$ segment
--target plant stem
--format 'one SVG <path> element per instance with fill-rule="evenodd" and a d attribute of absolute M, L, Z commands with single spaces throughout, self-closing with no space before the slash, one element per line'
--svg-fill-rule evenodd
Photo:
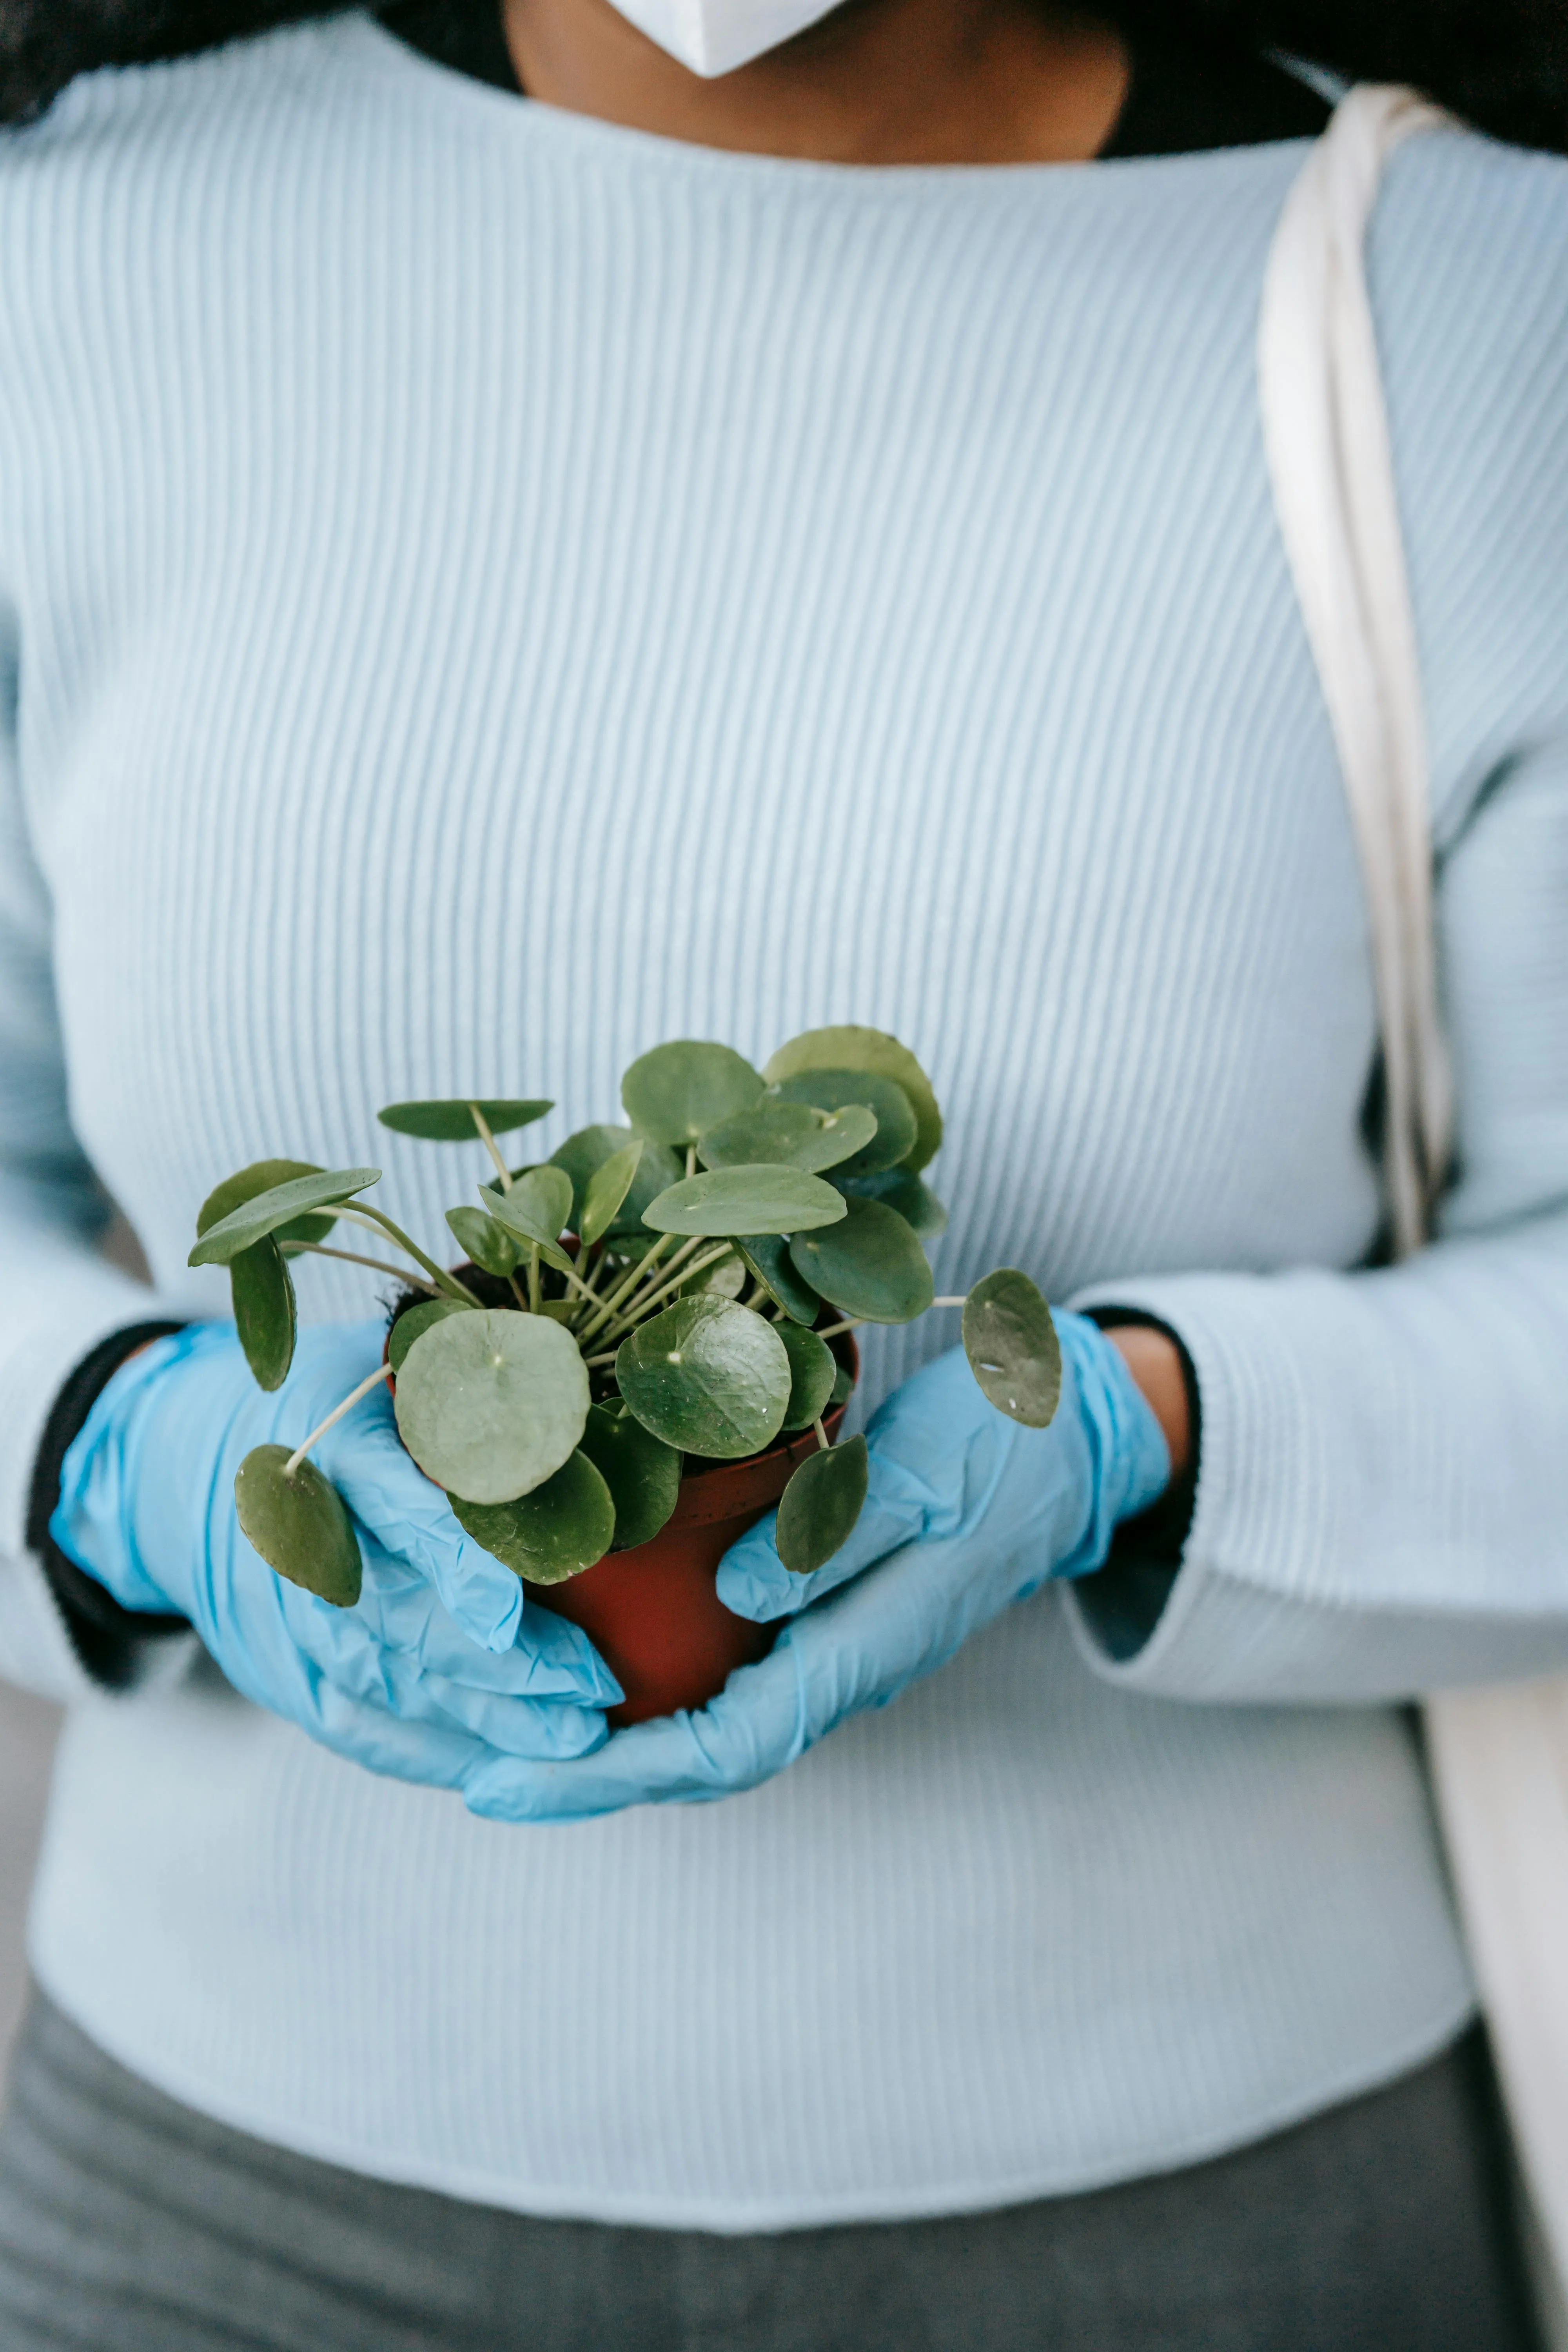
<path fill-rule="evenodd" d="M 727 1244 L 676 1272 L 677 1261 L 671 1259 L 667 1279 L 655 1289 L 638 1297 L 611 1323 L 611 1329 L 628 1327 L 642 1319 L 666 1294 L 733 1254 L 731 1245 Z"/>
<path fill-rule="evenodd" d="M 531 1243 L 529 1268 L 529 1297 L 530 1312 L 539 1314 L 541 1305 L 540 1249 L 538 1242 Z"/>
<path fill-rule="evenodd" d="M 389 1275 L 410 1286 L 426 1290 L 432 1297 L 437 1296 L 433 1284 L 385 1261 L 324 1244 L 310 1243 L 295 1243 L 288 1245 L 290 1254 L 306 1253 L 324 1255 Z"/>
<path fill-rule="evenodd" d="M 645 1277 L 675 1236 L 671 1234 L 663 1234 L 643 1259 L 631 1268 L 617 1288 L 601 1302 L 600 1313 L 587 1323 L 580 1335 L 580 1341 L 584 1342 L 620 1308 L 622 1303 Z"/>
<path fill-rule="evenodd" d="M 818 1329 L 815 1336 L 825 1341 L 860 1327 L 867 1318 L 847 1318 L 837 1324 Z"/>
<path fill-rule="evenodd" d="M 596 1355 L 584 1360 L 588 1369 L 600 1369 L 614 1365 L 616 1352 L 613 1350 L 607 1353 Z"/>
<path fill-rule="evenodd" d="M 962 1307 L 967 1304 L 967 1297 L 940 1297 L 932 1298 L 932 1307 Z"/>
<path fill-rule="evenodd" d="M 384 1380 L 392 1376 L 392 1367 L 389 1362 L 381 1365 L 363 1381 L 336 1407 L 300 1444 L 283 1465 L 283 1476 L 292 1479 L 301 1461 L 322 1435 Z"/>
<path fill-rule="evenodd" d="M 597 1289 L 597 1280 L 606 1262 L 606 1244 L 603 1242 L 583 1247 L 578 1259 L 578 1286 L 584 1297 L 600 1302 L 600 1294 Z M 591 1249 L 598 1249 L 599 1255 L 594 1262 L 592 1271 L 585 1274 L 581 1270 L 587 1266 Z"/>
<path fill-rule="evenodd" d="M 576 1297 L 571 1300 L 574 1310 L 573 1329 L 578 1329 L 588 1314 L 602 1306 L 603 1300 L 595 1286 L 597 1274 L 603 1269 L 605 1255 L 601 1248 L 600 1258 L 591 1272 L 575 1274 Z M 578 1268 L 586 1268 L 590 1251 L 585 1246 L 580 1252 L 577 1263 Z"/>
<path fill-rule="evenodd" d="M 526 1297 L 518 1280 L 515 1269 L 510 1271 L 507 1277 L 519 1308 L 525 1312 L 529 1311 Z"/>
<path fill-rule="evenodd" d="M 689 1180 L 695 1175 L 697 1161 L 697 1145 L 693 1142 L 687 1145 L 686 1175 Z"/>
<path fill-rule="evenodd" d="M 830 1442 L 827 1438 L 822 1418 L 818 1416 L 813 1424 L 821 1450 L 830 1450 Z"/>
<path fill-rule="evenodd" d="M 503 1192 L 509 1192 L 512 1188 L 513 1180 L 497 1146 L 492 1133 L 477 1103 L 469 1102 L 468 1107 L 478 1132 L 496 1169 Z"/>
<path fill-rule="evenodd" d="M 665 1265 L 660 1276 L 661 1280 L 701 1247 L 705 1240 L 715 1237 L 696 1235 L 680 1242 L 679 1245 Z M 647 1276 L 656 1253 L 650 1252 L 638 1271 L 643 1275 Z"/>
<path fill-rule="evenodd" d="M 655 1263 L 662 1253 L 661 1247 L 649 1252 L 637 1270 L 638 1280 L 612 1319 L 617 1322 L 639 1319 L 646 1310 L 651 1296 L 659 1295 L 668 1286 L 667 1279 L 700 1248 L 709 1236 L 693 1236 L 684 1241 L 661 1268 Z M 655 1292 L 653 1277 L 658 1275 L 658 1289 Z"/>
<path fill-rule="evenodd" d="M 578 1294 L 586 1306 L 597 1307 L 604 1305 L 599 1294 L 579 1277 L 574 1272 L 567 1273 L 563 1270 L 563 1277 Z"/>
<path fill-rule="evenodd" d="M 359 1222 L 370 1222 L 385 1233 L 422 1267 L 444 1294 L 461 1299 L 469 1306 L 478 1307 L 480 1303 L 460 1281 L 447 1274 L 425 1254 L 408 1235 L 380 1210 L 367 1207 L 362 1210 L 338 1213 L 353 1216 Z"/>

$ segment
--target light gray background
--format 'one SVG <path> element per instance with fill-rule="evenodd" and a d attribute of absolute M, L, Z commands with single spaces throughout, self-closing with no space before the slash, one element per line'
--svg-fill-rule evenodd
<path fill-rule="evenodd" d="M 60 1717 L 59 1709 L 0 1682 L 0 2093 L 3 2096 L 5 2063 L 26 1996 L 25 1932 L 27 1900 L 37 1853 L 51 1761 Z M 121 1213 L 115 1208 L 102 1244 L 103 1255 L 114 1265 L 150 1286 L 151 1279 L 139 1242 Z"/>
<path fill-rule="evenodd" d="M 0 2063 L 8 2051 L 26 1992 L 25 1927 L 27 1896 L 37 1856 L 51 1760 L 60 1711 L 25 1693 L 0 1683 Z"/>

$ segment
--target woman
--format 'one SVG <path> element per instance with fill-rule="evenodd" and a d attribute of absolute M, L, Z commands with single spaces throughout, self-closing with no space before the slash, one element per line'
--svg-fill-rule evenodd
<path fill-rule="evenodd" d="M 150 46 L 189 54 L 79 79 L 0 154 L 0 562 L 8 657 L 4 896 L 5 1661 L 73 1701 L 32 1926 L 38 1981 L 0 2153 L 0 2305 L 7 2346 L 834 2347 L 1518 2347 L 1529 2341 L 1468 1979 L 1405 1702 L 1431 1686 L 1568 1665 L 1568 171 L 1456 128 L 1414 141 L 1391 167 L 1369 254 L 1430 709 L 1446 1000 L 1460 1082 L 1460 1152 L 1434 1247 L 1379 1268 L 1374 1029 L 1363 902 L 1332 742 L 1272 517 L 1257 418 L 1252 337 L 1272 226 L 1326 107 L 1307 79 L 1166 14 L 1119 23 L 1012 0 L 809 0 L 767 11 L 722 0 L 458 0 L 254 31 L 259 10 L 207 11 Z M 264 1399 L 186 1246 L 208 1184 L 264 1152 L 356 1161 L 380 1101 L 471 1083 L 552 1093 L 568 1125 L 605 1114 L 625 1062 L 664 1035 L 723 1036 L 756 1055 L 804 1026 L 848 1018 L 895 1029 L 931 1066 L 949 1114 L 939 1288 L 1011 1260 L 1062 1299 L 1069 1380 L 1051 1431 L 1007 1437 L 932 1336 L 879 1332 L 867 1353 L 875 1507 L 851 1549 L 802 1591 L 757 1536 L 722 1570 L 732 1606 L 792 1622 L 706 1716 L 604 1737 L 611 1685 L 590 1648 L 468 1543 L 367 1403 L 327 1450 L 361 1527 L 367 1598 L 345 1615 L 279 1586 L 233 1533 L 233 1460 L 376 1360 L 374 1278 L 315 1260 L 297 1370 Z M 1526 139 L 1563 121 L 1546 20 L 1491 9 L 1359 53 L 1307 13 L 1269 31 L 1331 65 L 1413 77 Z M 13 110 L 132 43 L 24 17 Z M 437 1228 L 450 1171 L 392 1139 L 384 1157 L 411 1225 Z M 94 1254 L 100 1181 L 145 1244 L 156 1300 Z"/>

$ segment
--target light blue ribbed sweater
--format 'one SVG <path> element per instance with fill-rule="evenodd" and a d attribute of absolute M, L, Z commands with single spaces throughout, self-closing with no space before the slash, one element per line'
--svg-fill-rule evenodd
<path fill-rule="evenodd" d="M 0 1125 L 4 1128 L 0 1643 L 9 1671 L 74 1696 L 32 1933 L 44 1984 L 109 2051 L 195 2105 L 318 2157 L 530 2210 L 736 2230 L 984 2206 L 1196 2159 L 1387 2077 L 1442 2045 L 1472 2003 L 1402 1698 L 1432 1684 L 1568 1663 L 1568 169 L 1452 132 L 1422 138 L 1393 165 L 1371 251 L 1438 776 L 1445 983 L 1460 1076 L 1463 1171 L 1442 1244 L 1401 1271 L 1357 1274 L 1378 1209 L 1358 1121 L 1374 1043 L 1363 912 L 1339 774 L 1267 495 L 1251 357 L 1264 255 L 1300 147 L 1056 169 L 858 171 L 701 152 L 564 116 L 452 78 L 354 16 L 170 67 L 97 77 L 0 149 Z M 387 1163 L 387 1202 L 426 1236 L 476 1170 L 374 1129 L 379 1101 L 463 1085 L 556 1096 L 555 1136 L 613 1111 L 623 1064 L 666 1034 L 718 1035 L 757 1055 L 804 1025 L 847 1018 L 896 1029 L 931 1066 L 949 1117 L 939 1289 L 1015 1261 L 1052 1291 L 1146 1303 L 1184 1334 L 1203 1384 L 1203 1475 L 1187 1559 L 1152 1638 L 1118 1664 L 1060 1591 L 1025 1602 L 940 1674 L 744 1798 L 544 1830 L 499 1828 L 331 1759 L 190 1664 L 121 1701 L 83 1686 L 20 1533 L 30 1460 L 58 1379 L 147 1297 L 92 1254 L 88 1163 L 125 1207 L 174 1311 L 224 1312 L 221 1279 L 183 1270 L 196 1203 L 216 1176 L 263 1152 Z M 953 1335 L 936 1318 L 868 1349 L 869 1400 Z M 301 1286 L 312 1316 L 366 1311 L 360 1277 L 316 1261 Z"/>

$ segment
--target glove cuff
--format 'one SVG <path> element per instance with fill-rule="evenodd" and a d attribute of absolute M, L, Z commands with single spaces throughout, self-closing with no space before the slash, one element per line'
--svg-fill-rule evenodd
<path fill-rule="evenodd" d="M 50 1530 L 50 1520 L 60 1498 L 60 1475 L 67 1453 L 85 1424 L 100 1392 L 124 1362 L 148 1341 L 180 1332 L 183 1323 L 164 1320 L 128 1326 L 100 1341 L 74 1369 L 57 1395 L 38 1446 L 30 1484 L 26 1521 L 26 1546 L 38 1560 L 75 1654 L 85 1673 L 102 1688 L 119 1691 L 141 1680 L 146 1645 L 189 1631 L 184 1619 L 172 1613 L 129 1611 L 61 1549 Z"/>

